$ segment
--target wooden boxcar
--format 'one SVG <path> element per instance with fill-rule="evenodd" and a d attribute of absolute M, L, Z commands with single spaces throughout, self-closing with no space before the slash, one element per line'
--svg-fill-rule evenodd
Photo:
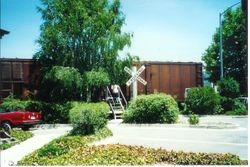
<path fill-rule="evenodd" d="M 30 59 L 13 59 L 1 58 L 0 61 L 0 99 L 4 98 L 10 94 L 10 92 L 18 96 L 25 96 L 28 90 L 29 92 L 33 92 L 38 89 L 40 73 L 40 67 L 34 60 Z"/>
<path fill-rule="evenodd" d="M 183 101 L 184 99 L 185 88 L 195 87 L 199 86 L 203 86 L 202 69 L 202 63 L 193 63 L 171 62 L 156 62 L 146 61 L 135 64 L 138 68 L 144 64 L 146 68 L 140 76 L 147 81 L 147 85 L 145 86 L 138 82 L 138 94 L 150 94 L 156 92 L 163 92 L 171 95 L 179 101 Z M 32 59 L 8 59 L 2 58 L 0 61 L 0 99 L 6 97 L 11 92 L 18 96 L 25 96 L 26 92 L 29 91 L 34 92 L 35 90 L 39 90 L 40 72 L 41 66 Z M 126 95 L 128 99 L 132 96 L 132 86 L 128 87 L 122 85 L 122 90 L 126 92 Z"/>
<path fill-rule="evenodd" d="M 136 64 L 138 70 L 144 64 L 146 68 L 140 76 L 147 81 L 147 85 L 145 86 L 138 81 L 138 94 L 151 94 L 157 92 L 163 92 L 171 95 L 179 101 L 183 101 L 184 97 L 185 89 L 193 87 L 203 86 L 202 69 L 202 63 L 197 63 L 189 62 L 191 63 L 175 62 L 162 62 L 144 61 Z M 128 89 L 127 87 L 126 93 L 127 97 L 132 97 L 132 84 Z"/>

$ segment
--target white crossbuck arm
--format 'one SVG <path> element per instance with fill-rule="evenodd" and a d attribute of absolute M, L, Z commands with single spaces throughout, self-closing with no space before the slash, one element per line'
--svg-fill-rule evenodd
<path fill-rule="evenodd" d="M 143 71 L 144 69 L 145 71 L 145 66 L 143 66 L 145 65 L 141 66 L 139 70 L 134 74 L 133 74 L 132 70 L 131 70 L 127 67 L 124 68 L 124 70 L 132 76 L 126 83 L 127 86 L 129 86 L 129 85 L 137 80 L 143 84 L 146 85 L 147 83 L 144 79 L 139 76 Z"/>

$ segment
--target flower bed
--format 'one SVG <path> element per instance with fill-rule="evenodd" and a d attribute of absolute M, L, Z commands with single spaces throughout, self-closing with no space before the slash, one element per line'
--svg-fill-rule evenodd
<path fill-rule="evenodd" d="M 140 146 L 132 146 L 115 144 L 94 146 L 96 145 L 89 146 L 88 143 L 101 138 L 106 137 L 111 135 L 110 131 L 106 129 L 102 129 L 94 135 L 86 136 L 68 136 L 62 137 L 53 141 L 42 148 L 25 157 L 25 158 L 18 162 L 18 165 L 87 165 L 149 165 L 156 164 L 191 165 L 242 165 L 242 164 L 246 165 L 248 161 L 243 161 L 237 156 L 229 153 L 225 154 L 215 153 L 197 153 L 177 151 L 170 151 L 163 149 L 159 149 L 147 148 Z"/>

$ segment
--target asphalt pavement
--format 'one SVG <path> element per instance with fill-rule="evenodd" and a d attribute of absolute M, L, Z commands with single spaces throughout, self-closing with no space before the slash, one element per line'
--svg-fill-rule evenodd
<path fill-rule="evenodd" d="M 227 153 L 227 152 L 238 155 L 242 159 L 248 159 L 248 136 L 247 117 L 216 116 L 205 116 L 200 119 L 201 124 L 224 123 L 236 125 L 231 128 L 220 128 L 222 127 L 214 128 L 206 128 L 183 126 L 174 126 L 154 124 L 150 125 L 131 125 L 121 124 L 121 120 L 111 121 L 108 127 L 113 131 L 113 136 L 108 138 L 101 141 L 95 142 L 96 145 L 103 144 L 120 144 L 139 145 L 147 147 L 160 148 L 164 148 L 170 150 L 181 150 L 189 152 L 199 152 L 222 153 Z M 182 117 L 180 122 L 184 123 L 187 121 L 187 117 Z"/>

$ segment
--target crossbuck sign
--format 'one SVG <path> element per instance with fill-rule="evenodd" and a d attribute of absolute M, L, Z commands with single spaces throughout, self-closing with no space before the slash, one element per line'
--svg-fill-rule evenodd
<path fill-rule="evenodd" d="M 134 70 L 132 70 L 127 67 L 124 68 L 125 71 L 132 76 L 126 83 L 127 86 L 130 86 L 132 82 L 133 84 L 133 97 L 136 97 L 137 95 L 137 80 L 143 84 L 144 85 L 148 84 L 147 83 L 144 79 L 140 77 L 140 74 L 145 70 L 145 66 L 144 65 L 140 67 L 138 71 L 136 71 L 136 67 L 135 65 L 132 69 Z"/>

